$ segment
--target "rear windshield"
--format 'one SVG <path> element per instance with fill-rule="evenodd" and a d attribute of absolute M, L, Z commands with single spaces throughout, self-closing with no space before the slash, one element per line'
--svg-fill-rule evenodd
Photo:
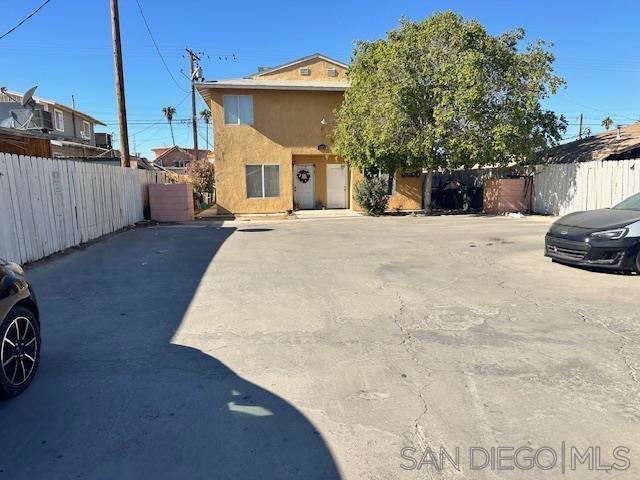
<path fill-rule="evenodd" d="M 614 209 L 635 210 L 640 210 L 640 192 L 624 200 L 620 203 L 613 207 Z"/>

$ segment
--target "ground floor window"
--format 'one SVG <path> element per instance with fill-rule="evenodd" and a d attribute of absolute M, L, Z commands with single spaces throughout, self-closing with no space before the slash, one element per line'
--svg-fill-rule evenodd
<path fill-rule="evenodd" d="M 280 178 L 279 171 L 279 165 L 246 165 L 246 176 L 247 198 L 257 198 L 278 197 L 280 192 L 279 189 L 279 182 Z"/>

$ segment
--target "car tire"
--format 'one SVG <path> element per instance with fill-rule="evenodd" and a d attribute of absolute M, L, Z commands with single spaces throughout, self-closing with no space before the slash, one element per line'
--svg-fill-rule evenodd
<path fill-rule="evenodd" d="M 634 266 L 634 271 L 639 274 L 640 274 L 640 248 L 639 250 L 635 257 Z"/>
<path fill-rule="evenodd" d="M 23 307 L 17 306 L 12 309 L 0 325 L 0 397 L 7 398 L 13 397 L 23 392 L 32 381 L 37 371 L 40 355 L 40 334 L 38 322 L 31 311 Z"/>

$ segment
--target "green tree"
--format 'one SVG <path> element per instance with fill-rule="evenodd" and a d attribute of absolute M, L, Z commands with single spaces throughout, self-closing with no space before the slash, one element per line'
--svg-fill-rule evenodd
<path fill-rule="evenodd" d="M 177 110 L 173 107 L 169 106 L 167 107 L 162 108 L 162 112 L 166 118 L 170 127 L 171 134 L 172 138 L 172 142 L 175 147 L 175 141 L 174 134 L 172 126 L 172 121 L 173 117 Z"/>
<path fill-rule="evenodd" d="M 533 157 L 535 151 L 558 142 L 566 128 L 567 121 L 542 107 L 541 101 L 558 90 L 565 82 L 553 72 L 554 57 L 541 40 L 520 50 L 517 45 L 525 38 L 522 28 L 497 36 L 490 35 L 480 23 L 450 12 L 436 14 L 418 23 L 406 19 L 384 39 L 370 42 L 359 42 L 356 46 L 348 74 L 351 84 L 337 113 L 337 125 L 333 135 L 335 151 L 351 165 L 357 167 L 378 166 L 389 172 L 401 169 L 425 168 L 431 170 L 479 165 L 502 165 L 515 160 L 523 162 Z M 431 189 L 428 180 L 427 193 Z"/>
<path fill-rule="evenodd" d="M 614 123 L 610 116 L 607 116 L 602 120 L 601 125 L 608 131 L 613 124 Z"/>
<path fill-rule="evenodd" d="M 199 112 L 199 114 L 203 121 L 205 122 L 206 126 L 206 141 L 207 149 L 209 149 L 209 125 L 211 121 L 211 117 L 212 115 L 210 110 L 208 109 L 203 109 L 203 110 Z"/>

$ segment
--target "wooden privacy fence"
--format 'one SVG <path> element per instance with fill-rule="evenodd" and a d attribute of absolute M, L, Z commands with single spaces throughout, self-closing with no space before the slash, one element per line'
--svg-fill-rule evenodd
<path fill-rule="evenodd" d="M 532 208 L 535 213 L 562 215 L 577 211 L 611 207 L 630 195 L 640 192 L 640 159 L 612 160 L 564 164 L 541 165 L 535 167 Z"/>
<path fill-rule="evenodd" d="M 78 245 L 143 220 L 148 183 L 163 183 L 167 180 L 164 173 L 70 160 L 63 160 L 12 155 L 0 153 L 0 257 L 16 262 L 23 263 L 34 261 L 70 247 Z"/>

